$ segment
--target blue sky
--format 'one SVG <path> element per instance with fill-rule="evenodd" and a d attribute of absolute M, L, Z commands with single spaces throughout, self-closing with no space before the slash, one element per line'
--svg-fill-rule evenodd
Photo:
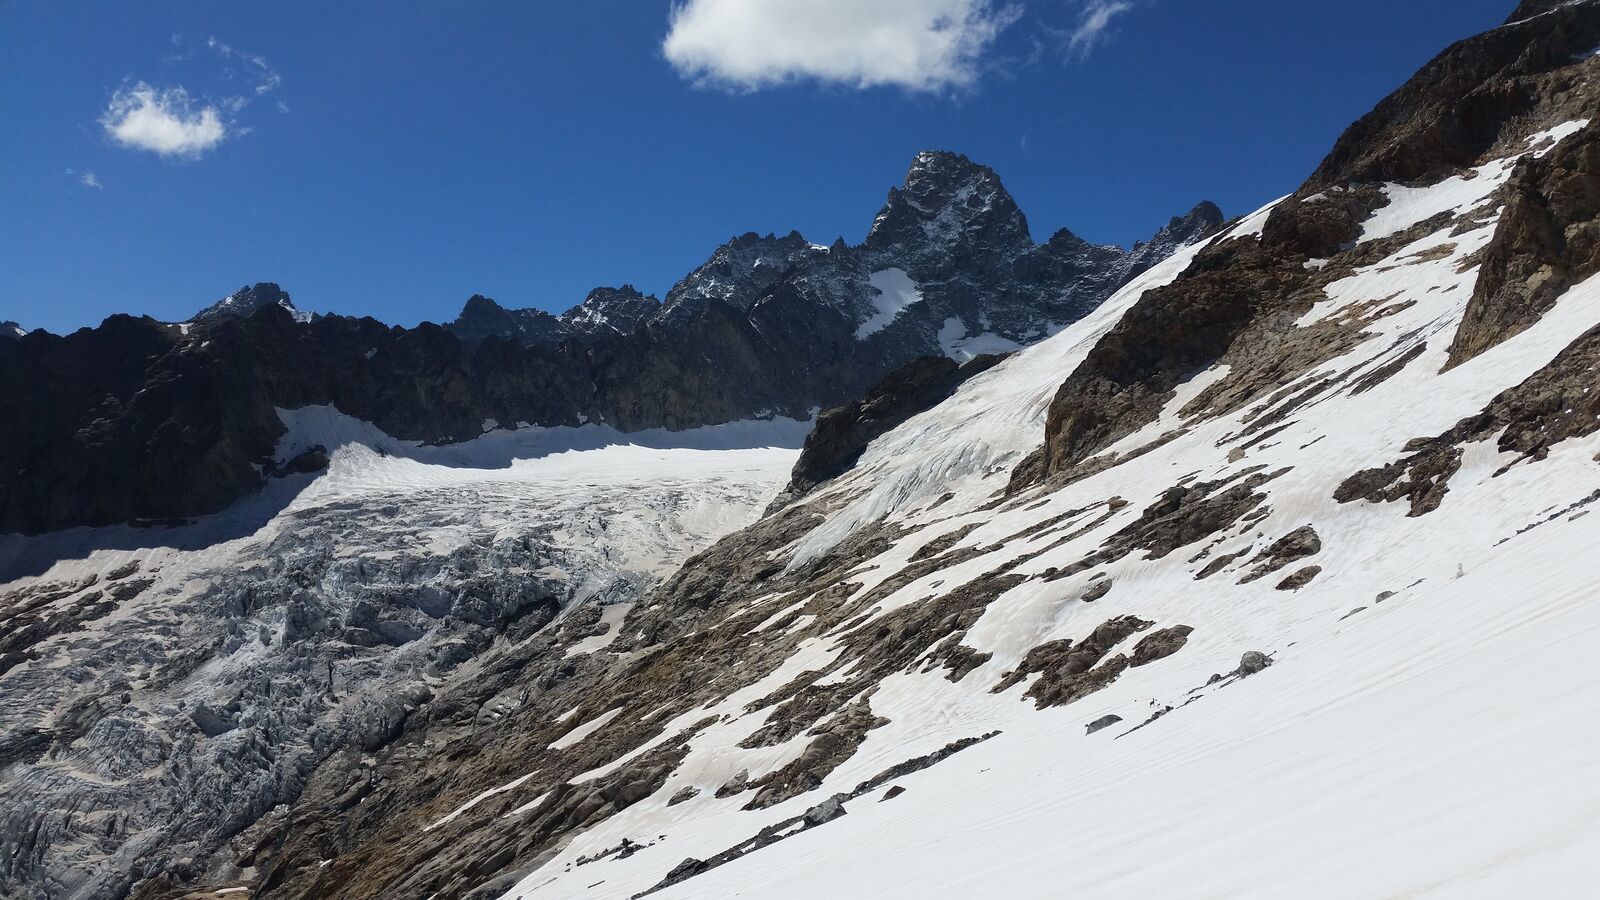
<path fill-rule="evenodd" d="M 630 283 L 659 295 L 734 233 L 799 230 L 814 241 L 858 240 L 918 149 L 955 149 L 995 168 L 1027 214 L 1036 240 L 1065 225 L 1093 242 L 1131 244 L 1204 198 L 1236 216 L 1295 188 L 1345 127 L 1451 41 L 1501 23 L 1513 0 L 1028 0 L 689 0 L 544 0 L 540 2 L 0 2 L 0 317 L 61 333 L 123 310 L 175 321 L 248 282 L 279 281 L 303 309 L 371 316 L 397 324 L 452 318 L 467 296 L 482 292 L 508 305 L 566 309 L 594 286 Z"/>

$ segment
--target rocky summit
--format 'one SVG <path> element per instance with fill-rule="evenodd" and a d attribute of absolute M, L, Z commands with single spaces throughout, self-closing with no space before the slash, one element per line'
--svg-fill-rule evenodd
<path fill-rule="evenodd" d="M 756 234 L 733 239 L 660 301 L 627 287 L 599 290 L 559 317 L 473 299 L 453 325 L 395 329 L 369 319 L 300 316 L 271 284 L 181 326 L 124 316 L 64 338 L 35 331 L 0 343 L 6 417 L 37 417 L 49 433 L 6 438 L 0 489 L 0 896 L 84 900 L 533 900 L 537 898 L 872 897 L 1587 896 L 1600 823 L 1599 603 L 1600 477 L 1600 0 L 1528 0 L 1501 26 L 1451 45 L 1347 130 L 1305 182 L 1227 224 L 1207 204 L 1132 250 L 1092 246 L 1064 231 L 1039 244 L 993 172 L 952 153 L 921 153 L 859 247 Z"/>
<path fill-rule="evenodd" d="M 189 324 L 211 322 L 225 317 L 247 318 L 267 307 L 277 307 L 287 312 L 297 322 L 305 323 L 311 321 L 311 314 L 302 312 L 295 307 L 288 294 L 276 284 L 262 283 L 252 286 L 246 286 L 196 313 Z"/>

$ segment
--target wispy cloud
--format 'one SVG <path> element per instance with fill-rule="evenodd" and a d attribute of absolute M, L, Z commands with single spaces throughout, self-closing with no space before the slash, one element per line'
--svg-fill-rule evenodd
<path fill-rule="evenodd" d="M 1115 18 L 1134 8 L 1133 0 L 1086 0 L 1077 23 L 1065 36 L 1065 48 L 1069 57 L 1082 61 L 1088 57 L 1099 43 L 1107 36 L 1107 31 Z"/>
<path fill-rule="evenodd" d="M 975 83 L 984 57 L 999 34 L 1021 17 L 1020 6 L 987 0 L 685 0 L 672 8 L 669 31 L 661 46 L 666 58 L 683 77 L 717 87 L 750 90 L 804 80 L 860 88 L 887 86 L 933 92 Z"/>
<path fill-rule="evenodd" d="M 113 96 L 100 121 L 107 134 L 121 146 L 153 152 L 168 158 L 198 158 L 222 142 L 229 133 L 218 107 L 212 105 L 194 106 L 187 91 L 182 86 L 159 90 L 142 81 L 130 87 L 120 88 Z"/>
<path fill-rule="evenodd" d="M 86 187 L 94 189 L 102 189 L 103 187 L 93 171 L 85 171 L 80 178 L 80 183 Z"/>
<path fill-rule="evenodd" d="M 155 153 L 169 159 L 198 159 L 228 139 L 248 133 L 250 129 L 239 124 L 238 115 L 255 100 L 280 86 L 282 78 L 261 55 L 241 51 L 213 37 L 205 40 L 201 54 L 221 63 L 220 69 L 208 73 L 207 81 L 218 90 L 196 97 L 182 84 L 159 88 L 141 80 L 121 86 L 113 94 L 99 121 L 108 137 L 123 147 Z M 166 58 L 169 65 L 194 61 L 197 49 L 178 34 L 170 39 L 179 52 Z"/>
<path fill-rule="evenodd" d="M 281 77 L 267 62 L 261 55 L 240 51 L 214 37 L 208 37 L 206 47 L 226 61 L 239 66 L 238 72 L 230 68 L 224 69 L 223 78 L 230 80 L 240 77 L 247 81 L 249 91 L 256 96 L 261 96 L 273 90 L 281 84 Z"/>

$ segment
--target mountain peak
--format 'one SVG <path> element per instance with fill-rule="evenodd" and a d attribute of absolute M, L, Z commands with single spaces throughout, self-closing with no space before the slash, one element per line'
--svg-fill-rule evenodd
<path fill-rule="evenodd" d="M 485 316 L 506 315 L 506 309 L 492 299 L 480 294 L 474 294 L 466 301 L 457 320 L 481 318 Z"/>
<path fill-rule="evenodd" d="M 474 294 L 466 302 L 457 318 L 444 327 L 460 340 L 469 344 L 475 344 L 492 337 L 515 341 L 524 345 L 559 343 L 570 334 L 565 324 L 547 312 L 537 309 L 507 309 L 496 301 L 480 294 Z"/>
<path fill-rule="evenodd" d="M 309 322 L 312 315 L 299 311 L 293 304 L 288 293 L 284 291 L 275 283 L 264 282 L 245 286 L 196 314 L 192 320 L 196 322 L 210 321 L 223 317 L 246 318 L 263 308 L 275 305 L 284 309 L 298 322 Z"/>
<path fill-rule="evenodd" d="M 1214 202 L 1208 200 L 1201 200 L 1185 217 L 1178 217 L 1173 220 L 1174 223 L 1184 220 L 1207 222 L 1211 227 L 1220 226 L 1226 220 L 1222 211 Z"/>
<path fill-rule="evenodd" d="M 18 339 L 24 336 L 27 332 L 16 321 L 9 321 L 0 322 L 0 339 Z"/>
<path fill-rule="evenodd" d="M 1225 220 L 1221 209 L 1210 201 L 1201 201 L 1188 214 L 1173 217 L 1147 241 L 1136 243 L 1130 254 L 1133 272 L 1141 271 L 1170 256 L 1182 247 L 1195 243 L 1213 232 L 1222 225 Z"/>
<path fill-rule="evenodd" d="M 716 249 L 708 260 L 675 285 L 666 295 L 664 314 L 677 317 L 689 313 L 708 302 L 724 303 L 747 311 L 763 291 L 777 281 L 795 264 L 816 251 L 808 240 L 796 230 L 782 237 L 770 233 L 764 236 L 752 231 L 734 237 Z"/>
<path fill-rule="evenodd" d="M 660 301 L 653 296 L 643 294 L 630 284 L 625 284 L 620 287 L 599 287 L 592 290 L 581 304 L 560 315 L 560 321 L 577 332 L 588 334 L 603 331 L 630 332 L 646 319 L 655 314 L 660 309 Z"/>
<path fill-rule="evenodd" d="M 1225 220 L 1221 209 L 1211 201 L 1201 201 L 1186 215 L 1172 217 L 1149 241 L 1136 244 L 1135 249 L 1163 243 L 1174 244 L 1179 246 L 1187 245 L 1207 233 L 1221 226 Z"/>
<path fill-rule="evenodd" d="M 999 250 L 1027 247 L 1032 245 L 1026 218 L 993 170 L 955 152 L 927 149 L 916 155 L 901 187 L 891 189 L 884 207 L 875 221 L 865 243 L 869 250 L 911 249 L 916 247 L 946 249 L 962 243 Z"/>

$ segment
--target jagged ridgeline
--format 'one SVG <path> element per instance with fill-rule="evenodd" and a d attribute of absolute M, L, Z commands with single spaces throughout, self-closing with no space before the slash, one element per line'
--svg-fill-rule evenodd
<path fill-rule="evenodd" d="M 261 284 L 182 327 L 116 317 L 94 332 L 4 341 L 4 366 L 27 354 L 66 379 L 43 416 L 65 461 L 6 462 L 7 487 L 78 478 L 26 528 L 120 516 L 185 470 L 228 513 L 173 530 L 111 528 L 0 536 L 0 564 L 49 558 L 0 590 L 0 895 L 25 897 L 478 900 L 582 897 L 1383 896 L 1558 894 L 1588 884 L 1600 805 L 1594 700 L 1600 435 L 1600 0 L 1524 2 L 1503 26 L 1449 47 L 1344 134 L 1311 178 L 1286 198 L 1224 226 L 1208 207 L 1133 252 L 1091 247 L 1063 233 L 1037 245 L 993 173 L 951 154 L 922 154 L 861 246 L 816 247 L 798 236 L 736 238 L 659 302 L 626 288 L 597 292 L 560 317 L 473 301 L 453 325 L 394 330 L 368 320 L 298 317 L 282 291 Z M 517 457 L 538 429 L 482 433 L 487 421 L 685 426 L 753 416 L 803 415 L 825 405 L 802 450 L 611 446 Z M 115 458 L 132 448 L 144 467 L 121 488 L 90 474 L 14 470 Z M 285 430 L 307 454 L 229 474 Z"/>
<path fill-rule="evenodd" d="M 858 396 L 887 373 L 922 356 L 970 357 L 1025 346 L 1084 316 L 1129 279 L 1222 224 L 1218 208 L 1205 202 L 1131 250 L 1089 244 L 1064 229 L 1036 245 L 1024 216 L 993 171 L 952 152 L 919 153 L 902 187 L 894 188 L 863 245 L 816 246 L 800 236 L 745 235 L 728 242 L 659 301 L 628 287 L 599 289 L 560 317 L 535 310 L 509 310 L 475 295 L 451 325 L 394 329 L 374 320 L 300 313 L 276 284 L 248 286 L 177 326 L 123 315 L 65 337 L 0 330 L 0 504 L 0 532 L 34 533 L 71 526 L 182 518 L 219 510 L 261 485 L 285 429 L 274 409 L 329 404 L 396 437 L 446 444 L 479 436 L 486 422 L 551 426 L 603 423 L 626 431 L 672 429 L 778 416 L 800 419 Z"/>

